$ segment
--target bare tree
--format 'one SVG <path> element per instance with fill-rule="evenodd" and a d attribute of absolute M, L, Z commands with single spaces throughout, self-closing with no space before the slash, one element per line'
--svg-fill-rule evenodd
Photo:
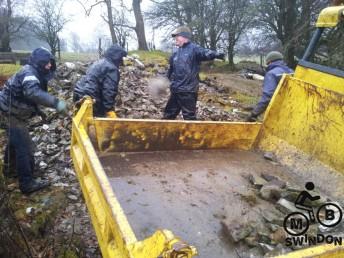
<path fill-rule="evenodd" d="M 10 21 L 12 17 L 12 4 L 10 0 L 5 1 L 1 0 L 0 5 L 0 51 L 2 52 L 11 51 L 10 44 L 10 30 L 9 32 L 10 25 Z"/>
<path fill-rule="evenodd" d="M 310 37 L 310 33 L 313 28 L 314 19 L 322 8 L 326 6 L 329 1 L 325 0 L 318 0 L 314 1 L 304 0 L 276 0 L 272 1 L 268 0 L 256 0 L 257 20 L 258 25 L 266 35 L 274 35 L 282 44 L 288 65 L 295 66 L 295 61 L 294 57 L 297 52 L 303 50 L 304 46 Z"/>
<path fill-rule="evenodd" d="M 139 50 L 148 50 L 147 41 L 146 43 L 145 29 L 142 12 L 141 9 L 141 4 L 142 0 L 133 0 L 132 3 L 132 5 L 134 12 L 136 23 L 136 25 L 134 29 L 136 33 L 138 42 L 138 46 Z"/>
<path fill-rule="evenodd" d="M 146 41 L 144 21 L 141 9 L 141 4 L 142 0 L 132 0 L 132 10 L 127 10 L 122 0 L 120 3 L 120 11 L 113 7 L 111 0 L 107 0 L 97 1 L 89 7 L 85 7 L 85 4 L 81 0 L 77 0 L 83 7 L 85 11 L 86 15 L 90 15 L 91 12 L 94 7 L 101 4 L 105 4 L 107 12 L 106 15 L 102 16 L 103 20 L 108 24 L 111 37 L 113 43 L 117 43 L 123 46 L 125 45 L 129 33 L 126 31 L 129 29 L 135 31 L 137 37 L 138 45 L 139 50 L 148 50 L 147 42 Z M 136 24 L 135 26 L 130 25 L 130 22 L 124 17 L 125 9 L 129 12 L 133 10 L 135 18 Z"/>
<path fill-rule="evenodd" d="M 154 4 L 151 10 L 147 12 L 147 16 L 154 28 L 166 28 L 171 30 L 177 26 L 186 25 L 192 28 L 194 41 L 204 47 L 207 47 L 215 50 L 224 31 L 221 21 L 223 19 L 224 9 L 224 4 L 228 1 L 224 0 L 201 0 L 197 1 L 187 0 L 153 0 Z"/>
<path fill-rule="evenodd" d="M 133 0 L 132 3 L 132 10 L 126 10 L 129 12 L 134 11 L 135 20 L 136 22 L 135 26 L 130 25 L 129 21 L 124 19 L 120 20 L 120 22 L 118 22 L 119 20 L 114 17 L 115 21 L 116 19 L 117 21 L 114 25 L 119 28 L 126 28 L 134 31 L 136 35 L 138 43 L 138 49 L 141 50 L 148 50 L 148 47 L 145 34 L 145 29 L 143 17 L 141 9 L 141 1 L 143 0 Z M 122 10 L 122 12 L 126 9 L 127 9 L 122 2 L 121 6 Z"/>
<path fill-rule="evenodd" d="M 88 6 L 86 6 L 86 2 L 81 0 L 77 0 L 78 3 L 82 6 L 84 10 L 86 15 L 89 16 L 91 13 L 94 7 L 98 6 L 99 5 L 105 4 L 107 12 L 106 11 L 106 16 L 102 16 L 102 17 L 107 24 L 109 28 L 110 36 L 111 34 L 112 43 L 118 43 L 118 39 L 116 35 L 113 18 L 113 8 L 111 0 L 103 0 L 101 1 L 95 0 L 95 2 Z"/>
<path fill-rule="evenodd" d="M 13 0 L 0 0 L 0 52 L 4 52 L 11 51 L 10 42 L 17 36 L 18 36 L 21 30 L 28 20 L 28 18 L 19 15 L 15 15 L 13 11 L 16 6 Z M 19 1 L 17 5 L 21 4 L 25 1 Z"/>
<path fill-rule="evenodd" d="M 107 12 L 107 21 L 109 28 L 112 40 L 112 43 L 118 43 L 118 39 L 117 39 L 114 27 L 113 16 L 112 9 L 112 5 L 111 0 L 105 0 Z"/>
<path fill-rule="evenodd" d="M 58 35 L 63 29 L 65 25 L 68 21 L 63 15 L 62 11 L 63 3 L 59 0 L 38 0 L 36 9 L 37 15 L 35 19 L 34 25 L 33 29 L 36 37 L 48 43 L 49 46 L 53 55 L 55 55 L 58 49 L 58 42 L 59 40 Z"/>
<path fill-rule="evenodd" d="M 225 29 L 224 41 L 224 45 L 226 45 L 227 49 L 228 59 L 230 67 L 234 70 L 234 53 L 235 47 L 239 39 L 252 22 L 252 13 L 251 11 L 252 7 L 250 4 L 250 0 L 228 0 L 223 6 L 224 12 L 222 24 Z"/>
<path fill-rule="evenodd" d="M 127 28 L 124 26 L 123 25 L 129 24 L 126 13 L 124 9 L 122 7 L 120 11 L 115 10 L 115 14 L 113 18 L 115 26 L 114 28 L 116 36 L 118 40 L 118 44 L 124 48 L 126 47 L 127 41 L 127 40 L 129 36 L 128 28 Z"/>

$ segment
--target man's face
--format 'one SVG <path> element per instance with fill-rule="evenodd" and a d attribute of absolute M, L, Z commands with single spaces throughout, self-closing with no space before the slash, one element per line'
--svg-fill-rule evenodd
<path fill-rule="evenodd" d="M 50 61 L 48 64 L 46 64 L 44 68 L 47 70 L 50 70 L 52 65 Z"/>
<path fill-rule="evenodd" d="M 181 47 L 186 43 L 190 40 L 189 39 L 179 35 L 178 35 L 176 36 L 175 37 L 175 43 L 177 47 Z"/>

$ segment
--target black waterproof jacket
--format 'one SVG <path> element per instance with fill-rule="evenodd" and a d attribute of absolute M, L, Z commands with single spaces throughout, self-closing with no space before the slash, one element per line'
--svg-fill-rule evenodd
<path fill-rule="evenodd" d="M 209 49 L 205 49 L 194 43 L 189 42 L 178 48 L 172 55 L 169 60 L 170 66 L 167 75 L 171 82 L 171 92 L 175 93 L 182 92 L 197 92 L 198 90 L 199 79 L 200 63 L 203 61 L 213 60 L 218 56 L 217 52 Z"/>
<path fill-rule="evenodd" d="M 114 104 L 115 98 L 117 94 L 118 89 L 118 85 L 120 78 L 119 70 L 118 68 L 122 61 L 123 57 L 127 55 L 127 53 L 123 48 L 118 45 L 114 45 L 109 48 L 106 51 L 103 58 L 93 63 L 87 71 L 85 76 L 82 77 L 76 84 L 74 91 L 74 100 L 77 100 L 81 98 L 86 95 L 91 97 L 96 100 L 95 106 L 104 111 L 107 112 L 114 109 Z"/>
<path fill-rule="evenodd" d="M 25 120 L 37 114 L 39 105 L 48 106 L 46 107 L 56 108 L 58 99 L 47 92 L 47 83 L 53 76 L 56 69 L 56 65 L 55 60 L 51 53 L 46 48 L 37 48 L 32 53 L 29 60 L 29 64 L 24 66 L 20 71 L 8 79 L 0 93 L 0 111 L 15 117 L 21 120 Z M 47 70 L 43 67 L 50 62 L 52 64 L 51 69 Z"/>

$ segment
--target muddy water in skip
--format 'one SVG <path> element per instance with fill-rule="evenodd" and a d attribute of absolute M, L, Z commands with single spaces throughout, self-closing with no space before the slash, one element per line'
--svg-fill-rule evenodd
<path fill-rule="evenodd" d="M 158 229 L 169 229 L 177 236 L 189 244 L 196 246 L 200 257 L 237 257 L 237 252 L 242 252 L 245 248 L 238 245 L 233 246 L 224 233 L 220 222 L 222 218 L 227 217 L 241 219 L 245 214 L 245 219 L 254 220 L 262 207 L 251 208 L 246 202 L 242 201 L 238 193 L 245 191 L 249 188 L 249 184 L 245 176 L 264 173 L 273 174 L 285 179 L 286 169 L 263 159 L 261 154 L 246 151 L 213 150 L 201 151 L 178 151 L 125 153 L 113 153 L 109 155 L 101 155 L 100 160 L 108 176 L 114 191 L 132 227 L 137 238 L 141 240 L 151 235 Z"/>
<path fill-rule="evenodd" d="M 244 252 L 246 248 L 240 244 L 232 245 L 228 238 L 225 234 L 220 223 L 223 218 L 232 218 L 240 221 L 244 219 L 255 221 L 260 211 L 270 207 L 268 202 L 251 207 L 247 202 L 242 201 L 239 194 L 248 190 L 250 184 L 246 178 L 249 174 L 258 175 L 265 173 L 271 174 L 290 182 L 294 179 L 288 176 L 287 169 L 275 163 L 263 159 L 262 154 L 249 151 L 211 150 L 200 151 L 178 151 L 127 153 L 115 153 L 100 156 L 101 162 L 108 176 L 114 191 L 138 239 L 141 240 L 151 235 L 158 229 L 169 229 L 177 236 L 189 244 L 196 246 L 200 257 L 238 257 L 238 254 Z"/>

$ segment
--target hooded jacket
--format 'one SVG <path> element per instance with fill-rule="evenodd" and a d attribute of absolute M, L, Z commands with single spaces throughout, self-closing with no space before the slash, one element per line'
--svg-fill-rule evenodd
<path fill-rule="evenodd" d="M 103 58 L 93 63 L 86 73 L 76 84 L 74 91 L 74 99 L 79 99 L 86 95 L 91 97 L 96 100 L 95 107 L 102 110 L 106 112 L 113 110 L 115 98 L 117 94 L 118 89 L 118 85 L 120 78 L 119 70 L 118 68 L 127 52 L 123 48 L 118 45 L 114 45 L 109 48 L 106 51 Z"/>
<path fill-rule="evenodd" d="M 295 72 L 287 66 L 284 62 L 283 60 L 278 60 L 269 64 L 267 68 L 267 71 L 264 78 L 263 87 L 263 92 L 262 96 L 260 100 L 254 109 L 252 113 L 255 117 L 259 115 L 265 111 L 272 97 L 283 74 L 291 74 Z"/>
<path fill-rule="evenodd" d="M 7 80 L 0 94 L 0 110 L 5 113 L 12 115 L 21 120 L 25 120 L 37 114 L 38 109 L 38 105 L 48 106 L 46 107 L 56 108 L 58 100 L 57 98 L 47 93 L 47 86 L 48 82 L 53 76 L 56 69 L 56 65 L 54 57 L 46 48 L 37 48 L 32 53 L 29 59 L 29 64 L 24 66 L 21 70 Z M 47 71 L 44 67 L 50 62 L 52 64 L 51 69 Z"/>
<path fill-rule="evenodd" d="M 201 61 L 206 61 L 215 59 L 217 57 L 217 53 L 218 52 L 203 48 L 198 45 L 191 42 L 189 42 L 178 48 L 172 55 L 169 60 L 170 66 L 167 75 L 171 82 L 170 88 L 172 93 L 186 92 L 198 92 L 199 77 L 200 65 Z"/>

